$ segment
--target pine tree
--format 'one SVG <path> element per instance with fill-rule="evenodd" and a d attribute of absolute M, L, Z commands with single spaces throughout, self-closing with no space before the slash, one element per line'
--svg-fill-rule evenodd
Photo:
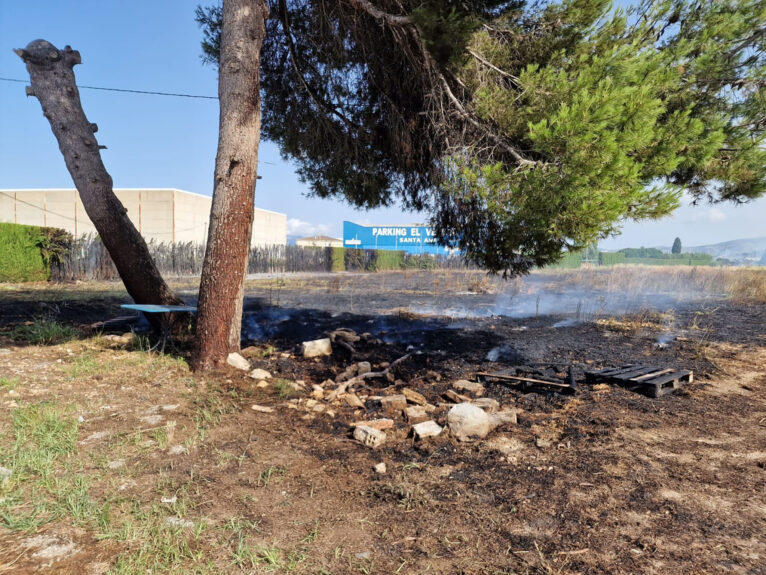
<path fill-rule="evenodd" d="M 662 217 L 675 209 L 684 190 L 698 200 L 745 202 L 766 192 L 766 149 L 764 145 L 764 3 L 758 0 L 645 0 L 626 13 L 606 0 L 569 0 L 539 3 L 439 0 L 273 0 L 262 57 L 264 135 L 298 163 L 300 175 L 319 197 L 340 196 L 355 205 L 368 208 L 400 201 L 405 207 L 428 210 L 440 242 L 455 244 L 486 269 L 518 274 L 555 261 L 567 250 L 575 251 L 618 232 L 623 221 Z M 216 60 L 215 8 L 198 13 L 206 31 L 205 54 Z"/>
<path fill-rule="evenodd" d="M 676 237 L 672 246 L 671 253 L 674 254 L 681 254 L 682 252 L 682 245 L 681 241 L 679 237 Z"/>

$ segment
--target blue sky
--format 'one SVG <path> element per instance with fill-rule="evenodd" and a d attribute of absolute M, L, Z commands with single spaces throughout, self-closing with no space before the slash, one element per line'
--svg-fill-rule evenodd
<path fill-rule="evenodd" d="M 201 64 L 199 44 L 202 36 L 193 18 L 197 1 L 174 0 L 121 2 L 105 0 L 0 0 L 0 78 L 29 79 L 22 61 L 11 51 L 41 37 L 60 47 L 68 44 L 81 52 L 83 63 L 75 68 L 78 83 L 84 85 L 216 96 L 217 80 L 215 69 Z M 99 125 L 98 141 L 107 147 L 102 158 L 117 187 L 172 187 L 208 195 L 212 194 L 213 170 L 217 143 L 218 101 L 116 93 L 82 89 L 81 97 L 87 117 Z M 72 187 L 71 179 L 37 100 L 24 96 L 24 84 L 0 81 L 0 188 Z M 344 218 L 360 223 L 407 224 L 426 220 L 426 214 L 403 213 L 399 208 L 360 211 L 338 201 L 306 198 L 307 187 L 299 181 L 291 164 L 282 160 L 275 145 L 262 141 L 256 199 L 257 207 L 286 213 L 292 235 L 320 233 L 340 236 Z M 672 216 L 659 221 L 626 224 L 622 235 L 601 244 L 608 249 L 630 246 L 670 245 L 677 234 L 687 246 L 766 235 L 766 197 L 745 206 L 684 206 Z"/>

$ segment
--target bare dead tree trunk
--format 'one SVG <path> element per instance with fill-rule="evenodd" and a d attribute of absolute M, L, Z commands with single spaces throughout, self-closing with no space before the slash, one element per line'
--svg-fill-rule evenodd
<path fill-rule="evenodd" d="M 80 54 L 67 46 L 61 51 L 45 40 L 35 40 L 24 49 L 15 50 L 25 63 L 30 76 L 31 88 L 27 87 L 27 95 L 36 96 L 59 144 L 60 149 L 86 211 L 111 257 L 130 296 L 138 303 L 169 304 L 182 304 L 165 283 L 151 257 L 144 239 L 127 216 L 127 211 L 113 192 L 113 183 L 101 159 L 98 143 L 94 135 L 97 130 L 96 124 L 90 123 L 84 113 L 76 85 L 73 67 L 81 62 Z"/>
<path fill-rule="evenodd" d="M 196 348 L 192 364 L 196 371 L 224 363 L 228 352 L 239 350 L 245 277 L 251 240 L 259 139 L 261 126 L 259 89 L 260 55 L 268 12 L 267 0 L 224 0 L 219 69 L 219 91 L 220 111 L 218 148 L 215 171 L 215 183 L 207 245 L 200 287 Z"/>

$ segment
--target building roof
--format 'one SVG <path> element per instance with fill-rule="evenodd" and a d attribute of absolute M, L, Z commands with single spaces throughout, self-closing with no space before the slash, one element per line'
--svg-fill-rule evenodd
<path fill-rule="evenodd" d="M 321 235 L 307 237 L 299 238 L 295 241 L 335 241 L 342 242 L 342 239 Z"/>

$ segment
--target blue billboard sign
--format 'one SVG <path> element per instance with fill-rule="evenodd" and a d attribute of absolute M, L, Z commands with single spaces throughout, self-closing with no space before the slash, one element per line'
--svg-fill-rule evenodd
<path fill-rule="evenodd" d="M 344 220 L 343 227 L 343 246 L 347 248 L 393 250 L 399 250 L 414 254 L 422 254 L 424 253 L 449 255 L 458 251 L 438 245 L 432 228 L 424 226 L 363 226 Z"/>

